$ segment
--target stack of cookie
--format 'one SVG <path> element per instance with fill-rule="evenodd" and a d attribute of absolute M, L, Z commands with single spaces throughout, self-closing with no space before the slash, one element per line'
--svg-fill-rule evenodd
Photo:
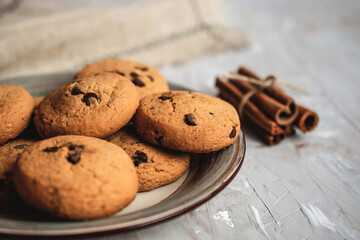
<path fill-rule="evenodd" d="M 105 217 L 120 211 L 134 199 L 138 191 L 148 191 L 172 182 L 182 176 L 188 168 L 190 160 L 190 153 L 205 153 L 219 150 L 232 144 L 238 136 L 240 129 L 240 121 L 236 110 L 228 103 L 220 99 L 199 93 L 183 91 L 170 91 L 167 83 L 157 70 L 140 63 L 116 59 L 110 59 L 88 65 L 76 75 L 74 80 L 56 89 L 48 95 L 35 107 L 35 99 L 20 86 L 0 85 L 0 138 L 1 184 L 6 191 L 0 198 L 16 188 L 17 192 L 29 205 L 62 218 L 75 219 L 89 219 Z M 30 123 L 34 111 L 33 124 L 42 140 L 27 137 L 24 133 L 19 136 Z"/>

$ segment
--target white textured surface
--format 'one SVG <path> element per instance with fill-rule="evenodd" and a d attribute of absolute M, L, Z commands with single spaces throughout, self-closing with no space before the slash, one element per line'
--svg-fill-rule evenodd
<path fill-rule="evenodd" d="M 360 110 L 358 105 L 360 101 L 360 1 L 309 1 L 227 0 L 234 26 L 240 26 L 252 36 L 252 44 L 249 49 L 239 52 L 229 52 L 207 57 L 178 66 L 163 67 L 162 72 L 169 81 L 187 86 L 199 91 L 215 95 L 214 75 L 234 70 L 240 65 L 247 65 L 263 75 L 271 73 L 277 75 L 280 79 L 297 85 L 308 90 L 309 95 L 305 95 L 286 89 L 299 103 L 312 108 L 320 114 L 320 122 L 318 128 L 313 132 L 306 134 L 299 133 L 295 137 L 287 139 L 277 146 L 271 147 L 264 146 L 258 139 L 246 130 L 247 151 L 243 168 L 227 188 L 209 202 L 186 214 L 174 219 L 151 227 L 124 233 L 99 234 L 88 238 L 79 237 L 78 239 L 236 239 L 360 239 Z"/>
<path fill-rule="evenodd" d="M 238 175 L 228 187 L 208 203 L 181 217 L 149 228 L 123 234 L 124 239 L 360 239 L 360 110 L 359 106 L 360 68 L 360 1 L 268 1 L 235 0 L 226 2 L 231 10 L 231 15 L 234 25 L 240 26 L 251 35 L 253 43 L 247 51 L 231 52 L 207 57 L 179 66 L 171 66 L 164 68 L 162 72 L 168 80 L 191 87 L 196 90 L 216 95 L 214 84 L 214 75 L 234 70 L 241 64 L 247 65 L 263 75 L 276 74 L 281 80 L 290 82 L 308 90 L 309 95 L 304 95 L 287 89 L 298 102 L 316 110 L 320 116 L 320 124 L 316 130 L 307 134 L 299 134 L 274 147 L 263 146 L 256 137 L 247 132 L 247 151 L 244 164 Z"/>

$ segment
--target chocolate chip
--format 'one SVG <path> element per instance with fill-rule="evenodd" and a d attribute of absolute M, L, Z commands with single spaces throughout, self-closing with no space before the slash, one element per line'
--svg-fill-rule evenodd
<path fill-rule="evenodd" d="M 161 145 L 164 137 L 162 136 L 158 136 L 160 137 L 155 138 L 156 142 L 160 145 Z"/>
<path fill-rule="evenodd" d="M 146 71 L 149 69 L 146 67 L 135 66 L 134 68 L 142 71 Z"/>
<path fill-rule="evenodd" d="M 167 93 L 163 93 L 159 98 L 158 96 L 158 99 L 163 101 L 168 100 L 170 100 L 170 102 L 173 102 L 173 99 L 174 95 L 170 92 L 165 92 Z"/>
<path fill-rule="evenodd" d="M 196 126 L 197 124 L 195 122 L 195 118 L 193 114 L 189 113 L 190 114 L 185 114 L 184 117 L 184 121 L 187 125 L 192 126 Z"/>
<path fill-rule="evenodd" d="M 176 102 L 173 102 L 172 98 L 170 101 L 171 103 L 173 112 L 175 113 L 176 109 Z"/>
<path fill-rule="evenodd" d="M 187 91 L 189 95 L 191 95 L 192 98 L 195 98 L 195 96 L 194 96 L 192 91 Z"/>
<path fill-rule="evenodd" d="M 22 144 L 14 146 L 14 149 L 17 149 L 22 150 L 26 147 L 30 145 L 27 144 Z"/>
<path fill-rule="evenodd" d="M 125 74 L 123 72 L 117 71 L 116 73 L 120 75 L 125 77 Z"/>
<path fill-rule="evenodd" d="M 77 152 L 69 154 L 67 157 L 67 161 L 68 161 L 74 165 L 78 163 L 80 160 L 82 152 L 81 151 L 77 151 Z"/>
<path fill-rule="evenodd" d="M 214 116 L 214 113 L 213 112 L 209 112 L 210 115 Z"/>
<path fill-rule="evenodd" d="M 142 87 L 146 86 L 145 85 L 145 83 L 138 78 L 139 76 L 140 75 L 134 72 L 131 72 L 130 75 L 132 78 L 131 80 L 135 86 Z"/>
<path fill-rule="evenodd" d="M 146 76 L 150 79 L 151 83 L 152 82 L 154 81 L 153 77 L 149 75 Z"/>
<path fill-rule="evenodd" d="M 84 94 L 84 92 L 82 92 L 79 88 L 75 86 L 71 91 L 71 94 L 74 95 Z"/>
<path fill-rule="evenodd" d="M 133 78 L 135 79 L 132 79 L 132 81 L 135 86 L 144 87 L 145 86 L 144 82 L 137 78 Z"/>
<path fill-rule="evenodd" d="M 94 76 L 97 76 L 101 73 L 95 73 Z"/>
<path fill-rule="evenodd" d="M 130 75 L 132 78 L 138 78 L 139 75 L 137 73 L 133 72 L 131 72 Z"/>
<path fill-rule="evenodd" d="M 90 106 L 90 98 L 94 98 L 96 99 L 98 103 L 100 103 L 100 99 L 97 95 L 96 93 L 86 93 L 83 98 L 82 101 L 83 102 L 87 105 L 85 106 Z"/>
<path fill-rule="evenodd" d="M 69 152 L 68 156 L 67 157 L 67 161 L 75 165 L 76 164 L 80 161 L 81 156 L 82 152 L 85 147 L 84 145 L 79 145 L 70 143 L 63 146 L 67 146 L 68 150 L 73 152 Z"/>
<path fill-rule="evenodd" d="M 236 135 L 236 129 L 234 125 L 230 134 L 229 133 L 229 138 L 234 138 Z"/>
<path fill-rule="evenodd" d="M 72 151 L 76 151 L 83 150 L 85 146 L 83 145 L 70 144 L 68 147 L 69 150 Z"/>
<path fill-rule="evenodd" d="M 162 96 L 158 97 L 158 99 L 163 101 L 172 99 L 172 96 Z"/>
<path fill-rule="evenodd" d="M 45 152 L 49 152 L 47 153 L 53 152 L 57 152 L 59 148 L 60 147 L 55 146 L 53 147 L 49 147 L 42 150 Z"/>
<path fill-rule="evenodd" d="M 135 165 L 136 166 L 137 166 L 142 163 L 146 163 L 148 159 L 147 155 L 143 152 L 139 150 L 138 149 L 135 153 L 135 155 L 133 157 L 133 161 Z"/>

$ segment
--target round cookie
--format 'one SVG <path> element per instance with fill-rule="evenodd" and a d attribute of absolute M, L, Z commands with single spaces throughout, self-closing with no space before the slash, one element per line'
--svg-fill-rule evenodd
<path fill-rule="evenodd" d="M 137 174 L 139 181 L 139 191 L 148 191 L 175 181 L 183 175 L 189 166 L 190 160 L 190 155 L 187 153 L 183 153 L 165 149 L 164 148 L 160 148 L 145 142 L 137 135 L 135 130 L 130 125 L 120 130 L 107 138 L 107 140 L 123 148 L 133 161 L 136 168 Z"/>
<path fill-rule="evenodd" d="M 30 205 L 38 209 L 62 218 L 75 219 L 90 219 L 99 218 L 111 215 L 119 211 L 129 204 L 135 197 L 138 190 L 138 181 L 134 165 L 128 155 L 119 147 L 104 140 L 90 137 L 70 135 L 71 136 L 58 136 L 35 143 L 28 147 L 19 157 L 14 173 L 14 182 L 19 195 Z"/>
<path fill-rule="evenodd" d="M 12 139 L 19 135 L 28 125 L 31 119 L 35 104 L 33 97 L 23 88 L 19 86 L 13 85 L 0 85 L 0 144 L 4 143 L 10 139 Z"/>
<path fill-rule="evenodd" d="M 86 76 L 90 76 L 97 73 L 106 72 L 113 72 L 118 74 L 124 76 L 132 81 L 137 88 L 139 94 L 139 98 L 141 99 L 146 96 L 155 93 L 170 91 L 167 83 L 161 74 L 155 69 L 151 67 L 138 62 L 131 61 L 118 59 L 108 59 L 90 64 L 85 67 L 77 74 L 76 78 L 81 78 Z"/>
<path fill-rule="evenodd" d="M 135 128 L 140 136 L 151 143 L 175 150 L 188 152 L 201 153 L 216 151 L 232 144 L 238 136 L 240 128 L 240 121 L 237 112 L 233 106 L 226 102 L 218 98 L 199 93 L 183 91 L 172 91 L 160 94 L 156 94 L 143 98 L 140 102 L 139 107 L 135 116 Z"/>
<path fill-rule="evenodd" d="M 24 205 L 22 200 L 18 195 L 15 188 L 13 180 L 13 172 L 17 159 L 22 152 L 31 144 L 36 141 L 31 139 L 16 139 L 0 145 L 0 212 L 7 212 L 15 210 Z"/>
<path fill-rule="evenodd" d="M 133 116 L 139 104 L 138 94 L 135 86 L 127 79 L 117 74 L 111 73 L 102 73 L 88 77 L 78 79 L 55 90 L 43 99 L 35 110 L 34 123 L 38 132 L 42 137 L 47 138 L 59 135 L 81 135 L 104 138 L 110 135 L 118 130 L 128 122 Z"/>

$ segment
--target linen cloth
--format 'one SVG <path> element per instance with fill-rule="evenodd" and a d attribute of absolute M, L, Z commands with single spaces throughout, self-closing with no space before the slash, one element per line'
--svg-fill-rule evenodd
<path fill-rule="evenodd" d="M 226 11 L 220 0 L 171 0 L 127 1 L 78 1 L 33 0 L 29 1 L 13 0 L 8 0 L 0 3 L 0 79 L 45 73 L 57 72 L 76 71 L 91 62 L 107 58 L 122 58 L 140 61 L 157 67 L 162 65 L 179 63 L 205 55 L 228 49 L 238 49 L 244 47 L 249 39 L 241 29 L 229 27 L 226 17 Z"/>

